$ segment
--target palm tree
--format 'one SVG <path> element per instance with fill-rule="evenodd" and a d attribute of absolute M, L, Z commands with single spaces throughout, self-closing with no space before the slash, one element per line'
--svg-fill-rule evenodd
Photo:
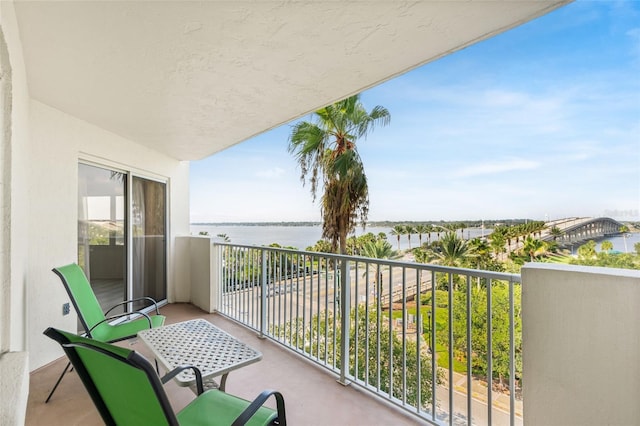
<path fill-rule="evenodd" d="M 440 241 L 441 245 L 441 251 L 435 254 L 439 260 L 439 263 L 447 266 L 456 267 L 462 266 L 465 261 L 475 256 L 471 245 L 466 241 L 458 237 L 456 233 L 452 231 L 447 231 Z"/>
<path fill-rule="evenodd" d="M 396 236 L 397 238 L 398 252 L 400 249 L 400 238 L 401 236 L 406 234 L 406 227 L 403 225 L 395 225 L 391 231 L 390 230 L 390 234 Z"/>
<path fill-rule="evenodd" d="M 407 234 L 408 242 L 408 249 L 411 250 L 411 235 L 416 233 L 416 230 L 414 226 L 410 225 L 406 225 L 405 228 L 405 233 Z"/>
<path fill-rule="evenodd" d="M 420 247 L 422 248 L 418 248 L 413 252 L 415 261 L 419 263 L 430 263 L 435 257 L 435 253 L 432 249 L 428 248 L 424 248 Z"/>
<path fill-rule="evenodd" d="M 375 241 L 370 241 L 364 244 L 361 251 L 361 256 L 377 259 L 394 259 L 398 257 L 398 252 L 394 251 L 391 244 L 387 241 L 383 239 L 379 239 Z M 370 267 L 376 267 L 374 282 L 377 297 L 381 297 L 382 291 L 382 271 L 379 264 L 369 264 Z"/>
<path fill-rule="evenodd" d="M 419 237 L 419 246 L 422 246 L 422 236 L 429 233 L 429 228 L 427 225 L 423 224 L 419 224 L 414 227 L 414 228 Z"/>
<path fill-rule="evenodd" d="M 427 235 L 427 245 L 431 246 L 431 233 L 433 233 L 435 229 L 433 225 L 428 224 L 427 226 L 426 224 L 428 234 Z"/>
<path fill-rule="evenodd" d="M 220 238 L 225 242 L 229 242 L 231 241 L 228 235 L 223 233 L 215 235 Z"/>
<path fill-rule="evenodd" d="M 547 252 L 546 251 L 547 245 L 543 241 L 533 237 L 527 236 L 524 240 L 522 251 L 527 254 L 532 262 L 539 256 Z"/>
<path fill-rule="evenodd" d="M 491 257 L 492 248 L 489 243 L 485 240 L 480 238 L 475 238 L 468 241 L 469 246 L 470 245 L 472 252 L 475 256 L 475 265 L 478 270 L 483 269 L 488 269 L 487 267 L 491 262 L 492 258 Z M 477 289 L 480 290 L 481 286 L 482 278 L 477 276 Z"/>
<path fill-rule="evenodd" d="M 587 260 L 590 259 L 594 259 L 596 256 L 596 245 L 595 241 L 591 240 L 588 241 L 588 242 L 580 246 L 577 251 L 578 253 L 579 258 Z"/>
<path fill-rule="evenodd" d="M 550 234 L 553 236 L 553 240 L 556 241 L 559 236 L 560 238 L 563 234 L 563 232 L 557 226 L 553 226 L 550 230 Z"/>
<path fill-rule="evenodd" d="M 377 259 L 393 259 L 397 257 L 398 253 L 392 249 L 391 244 L 387 241 L 383 239 L 379 239 L 372 241 L 368 241 L 362 246 L 360 255 L 364 257 L 372 258 Z"/>
<path fill-rule="evenodd" d="M 470 260 L 476 256 L 472 246 L 469 242 L 459 237 L 455 231 L 447 231 L 439 241 L 440 251 L 434 253 L 439 263 L 446 266 L 457 267 L 463 266 Z M 457 291 L 458 283 L 454 278 L 453 289 Z"/>
<path fill-rule="evenodd" d="M 477 265 L 477 269 L 486 269 L 486 265 L 491 261 L 491 256 L 492 248 L 487 241 L 483 240 L 479 238 L 475 238 L 467 241 L 472 251 L 475 255 L 475 264 Z"/>
<path fill-rule="evenodd" d="M 607 240 L 601 242 L 601 251 L 607 252 L 607 253 L 613 250 L 613 244 L 611 241 Z"/>
<path fill-rule="evenodd" d="M 507 243 L 507 239 L 505 231 L 505 228 L 497 228 L 492 233 L 489 238 L 490 238 L 490 245 L 494 253 L 496 258 L 506 251 L 505 246 Z"/>
<path fill-rule="evenodd" d="M 316 200 L 317 190 L 320 184 L 325 189 L 322 197 L 323 237 L 330 239 L 334 252 L 339 246 L 340 254 L 346 254 L 347 235 L 355 228 L 357 222 L 366 223 L 369 203 L 367 182 L 363 164 L 356 147 L 356 140 L 365 137 L 377 125 L 387 125 L 390 121 L 390 114 L 384 107 L 376 106 L 368 113 L 360 101 L 358 94 L 316 111 L 313 115 L 315 122 L 302 121 L 294 125 L 290 136 L 288 149 L 295 157 L 301 169 L 301 181 L 310 183 L 312 196 Z"/>

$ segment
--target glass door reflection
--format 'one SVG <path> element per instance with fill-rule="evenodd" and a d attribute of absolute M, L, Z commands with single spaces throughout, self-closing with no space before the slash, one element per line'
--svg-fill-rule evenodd
<path fill-rule="evenodd" d="M 105 310 L 127 299 L 127 286 L 126 209 L 127 175 L 120 172 L 80 163 L 78 175 L 78 262 L 88 278 L 101 306 Z M 110 312 L 114 315 L 123 311 L 123 307 Z"/>

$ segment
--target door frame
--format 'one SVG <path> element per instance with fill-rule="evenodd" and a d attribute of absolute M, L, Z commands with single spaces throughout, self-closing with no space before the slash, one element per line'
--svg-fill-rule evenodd
<path fill-rule="evenodd" d="M 133 177 L 136 177 L 164 184 L 165 206 L 164 212 L 165 222 L 165 237 L 164 241 L 165 261 L 164 269 L 165 277 L 165 299 L 155 301 L 161 306 L 167 304 L 169 296 L 169 253 L 171 253 L 170 224 L 170 203 L 169 190 L 170 180 L 168 177 L 120 163 L 91 155 L 86 153 L 80 153 L 77 160 L 77 164 L 83 164 L 122 173 L 127 176 L 126 192 L 127 196 L 125 203 L 126 209 L 125 213 L 126 229 L 126 285 L 127 299 L 131 298 L 133 291 L 133 226 L 131 218 L 132 210 L 132 197 Z M 153 310 L 153 306 L 142 309 L 145 312 Z M 132 309 L 132 306 L 127 306 L 128 311 Z M 78 191 L 78 184 L 76 184 L 76 194 Z M 78 257 L 78 252 L 76 251 L 75 259 Z M 76 214 L 76 224 L 79 219 Z M 76 172 L 76 180 L 79 176 Z"/>

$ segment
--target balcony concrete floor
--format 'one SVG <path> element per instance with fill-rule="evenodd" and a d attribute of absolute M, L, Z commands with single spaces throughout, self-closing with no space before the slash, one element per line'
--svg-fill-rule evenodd
<path fill-rule="evenodd" d="M 161 308 L 161 313 L 167 316 L 167 324 L 197 318 L 204 318 L 263 353 L 263 359 L 259 362 L 230 373 L 226 386 L 227 392 L 251 400 L 265 389 L 277 389 L 284 395 L 288 420 L 291 425 L 414 425 L 423 424 L 413 417 L 387 404 L 355 386 L 344 386 L 338 383 L 335 375 L 285 349 L 270 340 L 258 338 L 255 332 L 215 314 L 208 314 L 189 304 L 171 304 Z M 30 390 L 26 420 L 26 426 L 55 425 L 97 425 L 104 424 L 75 372 L 68 372 L 48 404 L 43 403 L 67 361 L 61 358 L 56 361 L 32 373 L 30 380 Z M 171 402 L 177 411 L 194 399 L 194 394 L 187 388 L 181 388 L 171 382 L 165 386 Z M 134 339 L 120 344 L 129 345 L 151 359 L 150 353 L 141 343 Z"/>

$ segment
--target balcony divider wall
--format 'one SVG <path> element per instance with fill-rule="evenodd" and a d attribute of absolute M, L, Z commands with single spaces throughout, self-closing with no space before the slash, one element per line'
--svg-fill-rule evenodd
<path fill-rule="evenodd" d="M 640 312 L 640 271 L 636 270 L 539 263 L 529 263 L 522 268 L 523 288 L 523 368 L 526 372 L 523 391 L 525 423 L 533 425 L 637 425 L 640 418 Z"/>

